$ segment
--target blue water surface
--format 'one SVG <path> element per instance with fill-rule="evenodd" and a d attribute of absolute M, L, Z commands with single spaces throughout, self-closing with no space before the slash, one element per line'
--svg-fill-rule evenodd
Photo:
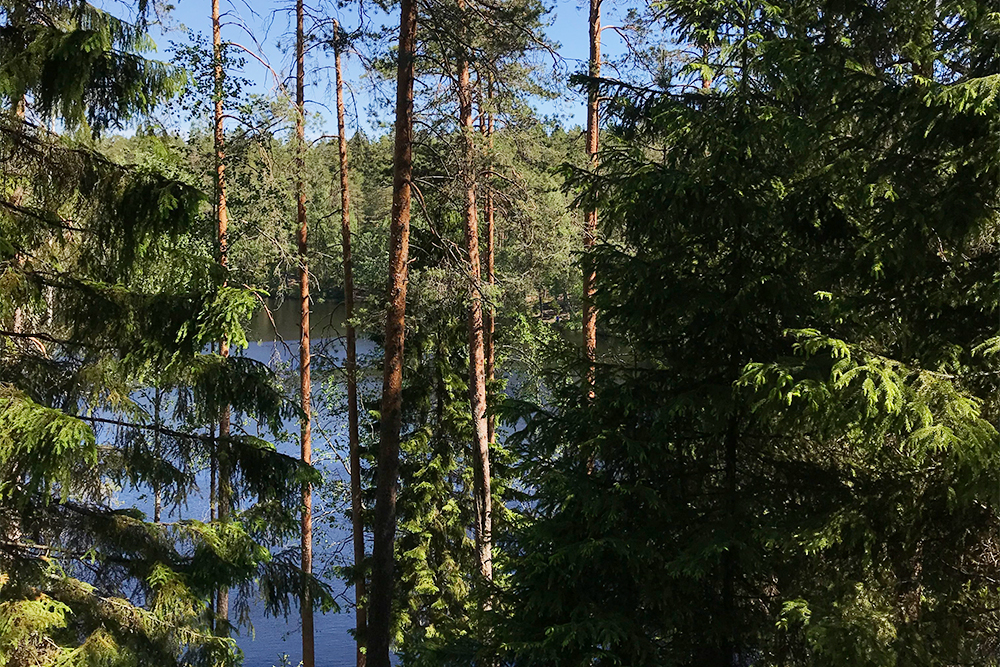
<path fill-rule="evenodd" d="M 326 400 L 323 383 L 338 374 L 336 368 L 344 359 L 343 312 L 336 305 L 314 304 L 312 315 L 312 350 L 319 354 L 314 358 L 313 389 L 314 420 L 313 463 L 323 472 L 325 480 L 349 480 L 344 462 L 347 457 L 348 444 L 346 415 L 339 400 Z M 240 623 L 234 601 L 231 617 L 237 625 L 236 641 L 243 654 L 245 667 L 264 667 L 297 666 L 301 661 L 301 630 L 298 607 L 294 605 L 288 618 L 267 616 L 259 599 L 250 598 L 248 623 Z M 247 349 L 232 352 L 266 363 L 280 372 L 295 374 L 298 368 L 298 306 L 287 301 L 283 306 L 257 314 L 252 324 Z M 346 582 L 328 574 L 325 578 L 342 609 L 339 613 L 317 613 L 314 619 L 316 662 L 318 667 L 347 667 L 355 664 L 355 644 L 350 632 L 354 627 L 353 590 Z M 349 500 L 329 494 L 314 494 L 314 573 L 328 572 L 331 565 L 349 563 L 352 559 L 351 532 L 348 518 Z M 162 520 L 194 519 L 209 520 L 208 492 L 209 471 L 201 471 L 197 477 L 199 489 L 181 507 L 170 507 L 166 501 Z M 153 501 L 151 491 L 123 490 L 118 496 L 118 505 L 136 507 L 152 517 Z M 275 442 L 280 452 L 299 457 L 298 423 L 285 423 L 288 440 Z M 358 357 L 378 355 L 380 351 L 372 341 L 358 340 Z M 235 431 L 257 435 L 256 424 L 239 421 L 238 416 L 233 426 Z M 299 549 L 296 541 L 283 546 L 287 549 Z"/>

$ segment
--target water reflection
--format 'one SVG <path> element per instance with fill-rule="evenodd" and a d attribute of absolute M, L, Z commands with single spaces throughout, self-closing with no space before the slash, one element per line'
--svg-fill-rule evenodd
<path fill-rule="evenodd" d="M 311 313 L 312 348 L 323 360 L 314 364 L 313 378 L 314 415 L 313 463 L 324 472 L 324 480 L 348 480 L 348 474 L 343 464 L 348 446 L 346 416 L 325 401 L 322 385 L 343 361 L 345 354 L 343 307 L 336 303 L 314 303 Z M 237 643 L 244 654 L 244 663 L 247 667 L 296 666 L 301 661 L 301 641 L 298 611 L 295 607 L 288 619 L 267 617 L 260 602 L 250 600 L 249 623 L 238 624 Z M 244 350 L 233 349 L 233 353 L 260 361 L 283 373 L 298 374 L 299 307 L 296 302 L 287 300 L 256 313 L 248 333 L 249 347 Z M 340 613 L 316 614 L 315 637 L 317 664 L 327 667 L 347 667 L 355 664 L 355 644 L 349 632 L 354 626 L 354 615 L 348 604 L 353 598 L 353 589 L 331 576 L 327 578 L 345 611 Z M 314 568 L 317 573 L 330 570 L 342 549 L 345 556 L 350 557 L 350 526 L 345 513 L 350 504 L 333 494 L 314 494 Z M 197 475 L 198 491 L 191 494 L 180 507 L 174 507 L 165 499 L 163 520 L 209 519 L 208 489 L 210 485 L 208 470 L 203 470 Z M 153 517 L 153 493 L 147 490 L 126 490 L 117 495 L 118 504 L 137 508 Z M 299 457 L 298 422 L 284 424 L 289 439 L 275 443 L 281 453 Z M 234 414 L 234 433 L 242 432 L 272 440 L 270 433 L 258 433 L 256 424 Z M 369 340 L 358 340 L 358 358 L 378 353 L 376 345 Z M 151 391 L 138 399 L 152 410 Z M 296 539 L 283 548 L 298 550 Z M 230 617 L 238 620 L 235 608 Z"/>
<path fill-rule="evenodd" d="M 297 610 L 287 619 L 265 617 L 259 604 L 251 609 L 252 637 L 247 627 L 236 641 L 244 653 L 244 664 L 248 667 L 269 667 L 283 664 L 298 665 L 301 659 L 301 638 Z M 279 363 L 290 365 L 289 371 L 297 369 L 300 310 L 296 301 L 287 300 L 256 313 L 249 331 L 250 346 L 242 354 L 272 365 Z M 317 664 L 332 667 L 347 667 L 355 664 L 355 644 L 349 632 L 354 626 L 354 614 L 347 608 L 347 600 L 353 600 L 353 592 L 344 582 L 333 580 L 332 586 L 345 610 L 338 614 L 317 615 L 315 621 L 315 640 Z M 314 462 L 324 473 L 324 478 L 347 480 L 347 473 L 333 449 L 343 453 L 347 450 L 347 416 L 315 403 Z M 349 555 L 350 528 L 344 516 L 345 506 L 330 506 L 331 499 L 318 496 L 314 500 L 315 567 L 317 572 L 330 565 L 342 548 Z M 339 365 L 344 359 L 344 311 L 341 304 L 330 302 L 313 303 L 310 315 L 313 353 L 322 353 L 324 362 L 313 367 Z M 319 386 L 329 374 L 313 371 L 314 401 L 322 395 Z M 371 341 L 358 340 L 358 357 L 378 351 Z M 277 445 L 286 454 L 299 455 L 297 439 Z M 298 434 L 297 424 L 286 424 L 289 433 Z"/>

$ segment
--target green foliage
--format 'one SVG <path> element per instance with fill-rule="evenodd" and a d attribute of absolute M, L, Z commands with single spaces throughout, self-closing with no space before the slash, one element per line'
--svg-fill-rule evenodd
<path fill-rule="evenodd" d="M 997 496 L 996 359 L 989 354 L 996 331 L 997 117 L 993 96 L 995 26 L 982 5 L 898 3 L 881 6 L 668 1 L 657 5 L 680 40 L 706 46 L 702 62 L 676 69 L 667 89 L 608 85 L 617 124 L 597 174 L 574 171 L 584 205 L 598 205 L 611 239 L 595 249 L 600 308 L 611 346 L 624 348 L 599 368 L 596 399 L 581 405 L 581 388 L 556 377 L 552 405 L 534 411 L 523 434 L 537 518 L 517 534 L 505 624 L 498 641 L 517 665 L 886 665 L 995 664 Z M 699 87 L 705 67 L 717 76 L 709 90 Z"/>
<path fill-rule="evenodd" d="M 129 24 L 86 2 L 70 1 L 5 0 L 0 6 L 3 35 L 0 43 L 0 96 L 11 108 L 30 96 L 32 105 L 43 117 L 59 116 L 69 128 L 85 122 L 97 133 L 108 127 L 121 128 L 130 118 L 151 112 L 159 102 L 173 91 L 178 81 L 177 74 L 164 64 L 143 58 L 139 53 L 152 46 L 143 24 Z M 145 1 L 140 15 L 145 14 Z"/>
<path fill-rule="evenodd" d="M 249 288 L 228 287 L 214 259 L 212 228 L 200 224 L 203 195 L 168 143 L 139 135 L 135 152 L 118 149 L 123 160 L 112 159 L 89 138 L 72 139 L 44 131 L 15 113 L 0 117 L 0 539 L 0 663 L 16 665 L 120 666 L 235 663 L 240 657 L 233 641 L 219 635 L 207 601 L 221 585 L 239 589 L 244 602 L 258 576 L 264 584 L 271 610 L 277 611 L 306 584 L 313 587 L 318 606 L 334 607 L 329 590 L 268 550 L 295 532 L 300 483 L 320 481 L 315 470 L 277 452 L 270 442 L 236 430 L 226 439 L 208 431 L 228 409 L 235 422 L 256 419 L 263 435 L 280 433 L 284 421 L 299 414 L 265 365 L 239 357 L 224 358 L 207 351 L 212 342 L 227 338 L 236 349 L 248 345 L 243 327 L 263 297 Z M 14 107 L 24 102 L 28 118 L 57 114 L 66 129 L 87 122 L 95 132 L 149 111 L 169 88 L 169 70 L 136 54 L 146 43 L 143 25 L 129 26 L 84 3 L 13 3 L 0 5 L 0 91 Z M 176 508 L 197 489 L 196 476 L 212 456 L 226 465 L 235 497 L 253 499 L 218 522 L 152 520 L 135 507 L 115 508 L 121 492 L 150 493 Z"/>
<path fill-rule="evenodd" d="M 37 404 L 25 394 L 8 385 L 0 385 L 0 469 L 5 471 L 4 480 L 0 485 L 0 496 L 6 504 L 22 505 L 39 496 L 50 497 L 54 492 L 72 494 L 79 479 L 80 470 L 97 465 L 98 453 L 95 438 L 90 426 L 60 410 Z"/>

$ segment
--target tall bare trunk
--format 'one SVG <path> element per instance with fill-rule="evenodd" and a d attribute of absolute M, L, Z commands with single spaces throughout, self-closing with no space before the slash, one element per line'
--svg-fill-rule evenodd
<path fill-rule="evenodd" d="M 484 330 L 485 365 L 486 383 L 492 383 L 495 378 L 495 308 L 492 295 L 495 284 L 495 200 L 492 185 L 492 153 L 494 146 L 494 118 L 492 109 L 488 109 L 481 123 L 487 141 L 489 176 L 485 189 L 484 217 L 486 226 L 486 262 L 487 282 L 490 287 L 491 300 L 485 313 Z M 495 443 L 495 415 L 489 415 L 487 422 L 487 437 L 490 444 Z M 492 83 L 487 83 L 487 103 L 492 105 Z"/>
<path fill-rule="evenodd" d="M 373 667 L 390 667 L 389 653 L 394 561 L 393 554 L 396 519 L 395 513 L 400 432 L 402 419 L 402 375 L 404 356 L 406 294 L 408 278 L 408 251 L 411 195 L 414 61 L 417 9 L 416 0 L 401 0 L 399 47 L 398 51 L 393 193 L 390 236 L 390 256 L 388 292 L 389 304 L 386 320 L 384 351 L 384 369 L 372 563 L 373 563 L 369 609 L 367 646 L 369 664 Z"/>
<path fill-rule="evenodd" d="M 469 293 L 470 301 L 468 317 L 469 359 L 469 394 L 474 429 L 473 452 L 473 481 L 475 501 L 475 534 L 477 550 L 477 564 L 483 577 L 492 579 L 492 525 L 491 488 L 486 410 L 485 365 L 481 276 L 479 250 L 477 204 L 476 200 L 475 145 L 473 121 L 473 98 L 468 61 L 463 53 L 457 61 L 459 112 L 463 146 L 462 171 L 461 176 L 465 192 L 465 241 L 469 264 Z M 464 1 L 458 0 L 459 9 L 464 9 Z"/>
<path fill-rule="evenodd" d="M 225 153 L 223 105 L 223 88 L 224 74 L 222 60 L 221 27 L 219 0 L 212 0 L 212 11 L 214 97 L 214 139 L 216 178 L 216 214 L 220 264 L 224 272 L 228 267 L 228 214 L 224 163 Z M 231 500 L 228 456 L 217 456 L 218 472 L 218 520 L 223 521 L 228 519 Z M 216 614 L 219 619 L 228 622 L 229 610 L 229 591 L 227 587 L 221 587 L 218 591 Z M 220 416 L 219 431 L 220 440 L 227 446 L 226 441 L 230 432 L 230 411 L 227 405 Z M 220 344 L 220 353 L 223 358 L 229 357 L 229 347 L 227 339 L 221 339 Z"/>
<path fill-rule="evenodd" d="M 587 399 L 593 399 L 596 376 L 596 307 L 594 301 L 596 290 L 596 273 L 589 253 L 594 247 L 597 231 L 597 213 L 595 209 L 589 209 L 585 215 L 584 246 L 585 253 L 583 287 L 583 326 L 584 350 L 588 365 L 586 381 Z M 599 144 L 599 110 L 598 89 L 596 84 L 592 84 L 588 92 L 587 115 L 587 151 L 592 169 L 596 167 Z M 601 21 L 600 16 L 601 0 L 590 0 L 589 36 L 590 40 L 589 74 L 593 79 L 600 76 Z"/>
<path fill-rule="evenodd" d="M 345 113 L 338 23 L 334 21 L 335 43 L 336 100 L 338 125 L 338 148 L 340 165 L 341 219 L 346 325 L 346 355 L 345 366 L 347 381 L 350 475 L 355 578 L 357 667 L 365 667 L 365 643 L 366 610 L 364 606 L 365 582 L 363 567 L 365 552 L 359 443 L 356 348 L 356 335 L 353 323 L 354 301 L 353 267 L 351 246 L 350 205 Z"/>
<path fill-rule="evenodd" d="M 300 426 L 301 461 L 306 464 L 311 464 L 311 378 L 309 274 L 307 252 L 307 227 L 304 178 L 305 141 L 304 136 L 304 0 L 297 0 L 296 5 L 296 180 L 300 297 L 300 388 L 302 416 Z M 303 667 L 315 667 L 313 603 L 308 577 L 312 572 L 312 484 L 304 483 L 302 489 L 301 541 L 301 568 L 304 576 L 300 607 L 302 630 Z"/>

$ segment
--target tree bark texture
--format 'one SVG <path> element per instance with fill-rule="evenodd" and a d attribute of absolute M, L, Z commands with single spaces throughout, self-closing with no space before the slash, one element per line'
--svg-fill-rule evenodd
<path fill-rule="evenodd" d="M 390 667 L 389 655 L 394 562 L 394 542 L 396 523 L 396 501 L 400 434 L 402 423 L 402 376 L 404 357 L 406 295 L 408 276 L 408 254 L 411 199 L 414 65 L 417 7 L 415 0 L 402 0 L 400 7 L 400 32 L 398 52 L 396 110 L 393 169 L 393 199 L 391 216 L 388 294 L 384 349 L 384 368 L 374 525 L 371 587 L 368 610 L 367 660 L 370 667 Z"/>
<path fill-rule="evenodd" d="M 473 424 L 473 473 L 476 523 L 475 534 L 477 549 L 477 564 L 483 577 L 492 580 L 492 522 L 491 487 L 486 408 L 485 363 L 481 274 L 479 252 L 476 186 L 475 132 L 473 124 L 473 94 L 468 61 L 464 53 L 460 53 L 457 64 L 459 111 L 463 150 L 461 176 L 465 192 L 465 244 L 468 257 L 469 287 L 468 337 L 469 343 L 469 393 Z M 459 9 L 464 11 L 465 7 L 463 0 L 458 0 Z"/>
<path fill-rule="evenodd" d="M 484 218 L 486 227 L 486 253 L 485 262 L 487 278 L 491 296 L 490 301 L 484 315 L 485 371 L 487 386 L 495 380 L 495 307 L 493 301 L 493 289 L 495 285 L 495 200 L 492 185 L 492 153 L 494 146 L 494 117 L 491 109 L 487 109 L 485 116 L 481 122 L 487 141 L 487 149 L 490 158 L 488 164 L 489 168 L 487 172 L 489 176 L 485 188 Z M 495 415 L 490 415 L 487 420 L 487 439 L 490 444 L 495 443 Z M 492 84 L 487 84 L 487 96 L 488 104 L 492 104 Z"/>
<path fill-rule="evenodd" d="M 597 232 L 597 213 L 595 209 L 590 209 L 585 212 L 584 248 L 583 305 L 583 327 L 584 351 L 587 363 L 586 391 L 588 400 L 593 399 L 596 376 L 596 307 L 594 301 L 596 290 L 596 274 L 590 254 L 594 246 Z M 588 92 L 587 113 L 587 151 L 591 167 L 596 169 L 599 144 L 599 109 L 598 88 L 593 82 Z M 601 43 L 601 19 L 600 14 L 601 0 L 590 0 L 589 34 L 590 42 L 589 75 L 593 78 L 600 77 L 601 61 L 600 51 Z"/>
<path fill-rule="evenodd" d="M 21 333 L 24 327 L 24 315 L 22 306 L 19 304 L 15 306 L 12 322 L 12 331 L 16 334 Z M 20 206 L 23 202 L 25 194 L 23 183 L 19 182 L 14 189 L 11 198 L 11 203 L 15 206 Z M 26 114 L 26 100 L 23 95 L 14 106 L 13 111 L 15 116 L 19 121 L 24 122 Z M 15 256 L 15 264 L 18 269 L 23 269 L 26 262 L 24 254 L 18 251 Z"/>
<path fill-rule="evenodd" d="M 349 174 L 340 44 L 338 23 L 334 22 L 335 39 L 334 43 L 336 86 L 336 102 L 338 125 L 338 147 L 340 167 L 341 221 L 346 323 L 346 353 L 345 366 L 347 386 L 351 504 L 355 576 L 356 638 L 356 667 L 365 667 L 364 637 L 366 625 L 364 560 L 365 554 L 364 529 L 362 514 L 362 494 L 359 440 L 356 345 L 356 332 L 353 324 L 354 300 L 353 268 L 351 244 Z"/>
<path fill-rule="evenodd" d="M 225 146 L 223 100 L 224 73 L 222 59 L 221 26 L 219 0 L 212 0 L 213 66 L 214 90 L 214 121 L 213 125 L 216 177 L 216 214 L 219 261 L 224 272 L 228 267 L 228 211 L 226 195 L 225 166 Z M 227 456 L 219 454 L 216 446 L 218 485 L 218 520 L 227 521 L 231 503 L 230 480 L 231 475 Z M 227 623 L 229 614 L 229 589 L 221 586 L 217 593 L 216 616 Z M 219 431 L 219 440 L 226 444 L 230 431 L 230 408 L 225 406 L 220 416 Z M 220 354 L 225 360 L 229 355 L 229 342 L 224 338 L 220 342 Z M 224 622 L 222 630 L 228 633 Z"/>
<path fill-rule="evenodd" d="M 311 374 L 309 281 L 306 206 L 305 202 L 304 167 L 305 142 L 304 133 L 304 53 L 305 49 L 304 20 L 304 0 L 296 0 L 296 185 L 297 207 L 300 296 L 300 389 L 302 416 L 300 424 L 300 439 L 301 459 L 304 464 L 311 464 Z M 309 579 L 312 572 L 312 490 L 309 482 L 302 486 L 301 543 L 301 569 L 303 573 L 303 584 L 300 607 L 302 630 L 303 667 L 315 667 L 313 603 Z"/>
<path fill-rule="evenodd" d="M 158 385 L 154 390 L 154 423 L 157 429 L 153 431 L 154 445 L 154 455 L 158 460 L 162 455 L 161 436 L 160 432 L 161 422 L 162 390 Z M 154 502 L 153 523 L 160 523 L 161 519 L 162 503 L 162 495 L 160 483 L 154 481 Z"/>

